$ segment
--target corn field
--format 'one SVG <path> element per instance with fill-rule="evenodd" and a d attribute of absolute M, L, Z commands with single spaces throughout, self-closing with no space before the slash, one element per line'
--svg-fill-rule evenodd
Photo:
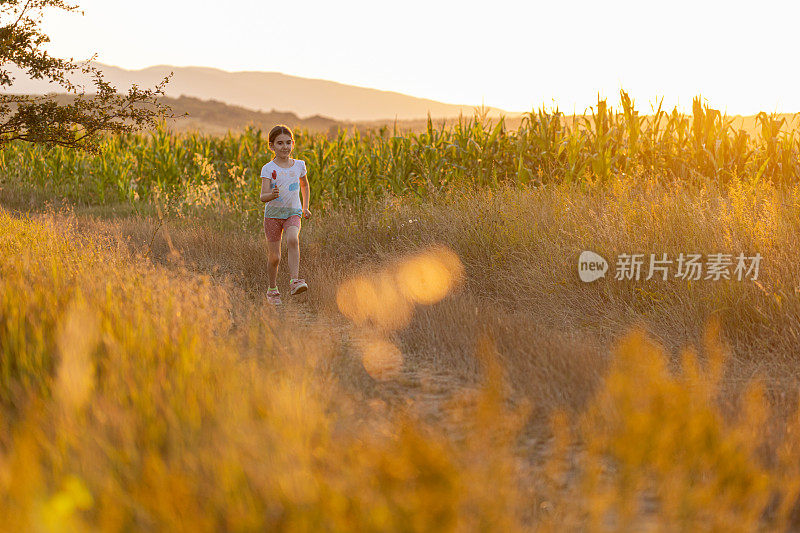
<path fill-rule="evenodd" d="M 759 113 L 754 134 L 735 128 L 733 120 L 695 98 L 692 115 L 664 111 L 660 106 L 648 115 L 640 115 L 628 94 L 621 90 L 621 109 L 613 109 L 601 98 L 589 115 L 572 117 L 542 108 L 526 114 L 517 130 L 508 129 L 503 119 L 493 122 L 477 109 L 473 118 L 437 128 L 429 118 L 426 132 L 401 134 L 386 127 L 366 133 L 341 131 L 335 137 L 298 131 L 294 157 L 307 161 L 312 185 L 312 205 L 324 207 L 343 200 L 357 204 L 389 195 L 432 198 L 454 187 L 493 187 L 503 183 L 526 185 L 561 182 L 603 183 L 615 176 L 648 174 L 659 179 L 685 179 L 708 178 L 724 185 L 732 179 L 758 182 L 765 180 L 777 185 L 796 183 L 800 177 L 800 131 L 775 114 Z M 152 132 L 105 137 L 97 154 L 14 142 L 0 149 L 0 179 L 33 187 L 71 200 L 89 204 L 165 200 L 181 206 L 225 205 L 234 211 L 261 209 L 252 202 L 260 185 L 259 168 L 271 158 L 266 133 L 251 128 L 242 133 L 217 137 L 199 134 L 172 134 L 163 125 Z"/>

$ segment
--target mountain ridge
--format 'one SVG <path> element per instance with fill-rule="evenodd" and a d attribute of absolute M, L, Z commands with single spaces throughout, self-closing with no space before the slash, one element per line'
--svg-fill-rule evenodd
<path fill-rule="evenodd" d="M 177 67 L 169 65 L 156 65 L 135 70 L 98 63 L 94 64 L 103 71 L 105 78 L 120 90 L 126 90 L 134 83 L 141 87 L 153 87 L 171 72 L 175 73 L 165 89 L 165 96 L 176 98 L 186 96 L 206 100 L 214 100 L 255 111 L 266 112 L 277 110 L 294 113 L 302 118 L 320 115 L 339 121 L 357 122 L 383 120 L 412 120 L 424 118 L 429 114 L 434 117 L 453 118 L 459 115 L 472 115 L 475 106 L 451 104 L 407 95 L 394 91 L 361 87 L 325 79 L 300 77 L 271 71 L 228 71 L 212 67 L 193 66 L 189 67 Z M 11 89 L 16 93 L 41 94 L 59 91 L 45 81 L 28 79 L 21 71 L 13 73 L 16 79 Z M 72 79 L 79 84 L 87 87 L 87 91 L 93 87 L 90 76 L 80 75 Z M 497 108 L 488 108 L 490 116 L 516 115 Z"/>

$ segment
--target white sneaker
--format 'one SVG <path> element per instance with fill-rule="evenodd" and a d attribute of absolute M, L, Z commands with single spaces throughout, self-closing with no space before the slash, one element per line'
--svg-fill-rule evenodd
<path fill-rule="evenodd" d="M 281 305 L 282 303 L 280 296 L 280 294 L 277 289 L 267 290 L 267 301 L 272 305 Z"/>
<path fill-rule="evenodd" d="M 289 284 L 290 288 L 290 294 L 294 295 L 302 293 L 308 290 L 308 287 L 304 279 L 292 279 Z"/>

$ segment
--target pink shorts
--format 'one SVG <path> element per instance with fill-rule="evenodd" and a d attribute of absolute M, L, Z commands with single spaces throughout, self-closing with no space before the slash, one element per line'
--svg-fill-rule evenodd
<path fill-rule="evenodd" d="M 284 228 L 290 226 L 301 227 L 301 217 L 297 215 L 293 215 L 285 219 L 275 218 L 264 218 L 264 229 L 267 241 L 274 242 L 280 242 Z"/>

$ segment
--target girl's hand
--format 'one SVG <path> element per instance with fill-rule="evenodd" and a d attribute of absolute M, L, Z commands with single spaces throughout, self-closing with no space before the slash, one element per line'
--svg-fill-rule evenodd
<path fill-rule="evenodd" d="M 271 175 L 272 183 L 271 183 L 273 195 L 270 201 L 278 198 L 279 196 L 279 191 L 276 180 L 277 178 L 277 174 L 276 170 L 273 170 Z"/>
<path fill-rule="evenodd" d="M 307 219 L 311 217 L 311 213 L 310 210 L 306 209 L 303 209 L 303 215 L 302 213 L 303 218 Z"/>

